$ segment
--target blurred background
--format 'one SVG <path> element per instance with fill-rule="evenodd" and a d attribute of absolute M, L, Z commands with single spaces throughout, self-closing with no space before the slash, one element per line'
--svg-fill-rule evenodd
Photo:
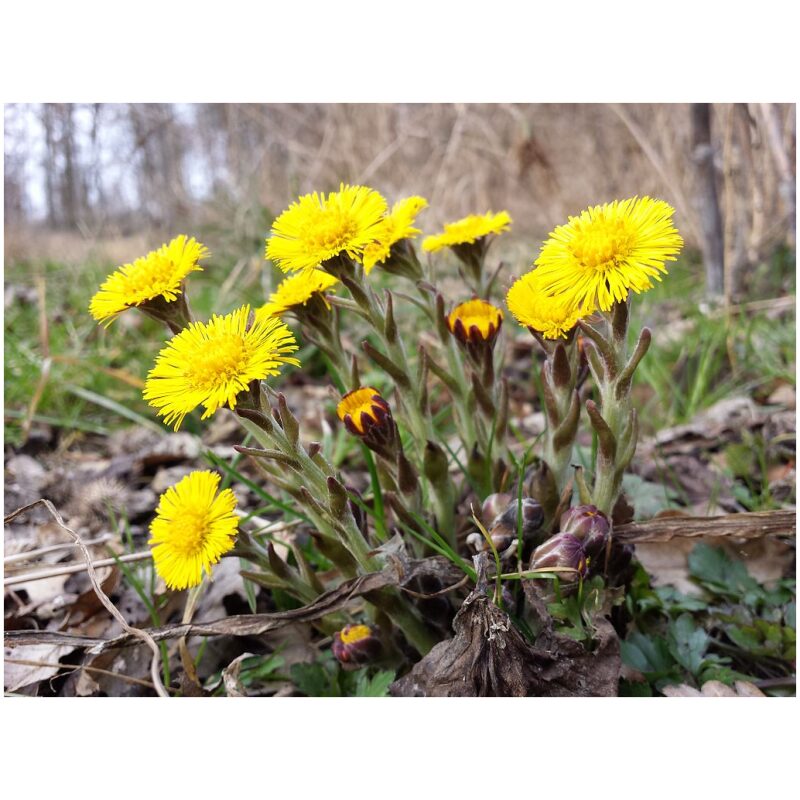
<path fill-rule="evenodd" d="M 421 193 L 431 204 L 418 221 L 426 234 L 465 214 L 507 209 L 514 221 L 511 233 L 499 238 L 492 252 L 505 262 L 500 288 L 530 268 L 548 231 L 589 205 L 646 193 L 670 201 L 687 246 L 666 282 L 645 297 L 639 312 L 647 322 L 664 321 L 655 340 L 664 358 L 654 358 L 642 397 L 654 426 L 678 423 L 736 389 L 770 392 L 776 379 L 794 384 L 795 105 L 730 104 L 13 104 L 5 106 L 5 376 L 7 441 L 21 445 L 42 425 L 75 432 L 103 431 L 123 413 L 127 422 L 150 416 L 138 391 L 162 334 L 141 315 L 124 315 L 107 330 L 97 327 L 86 312 L 90 298 L 108 272 L 183 232 L 198 237 L 214 254 L 205 271 L 192 279 L 192 302 L 199 314 L 230 310 L 239 302 L 261 303 L 280 276 L 263 258 L 264 241 L 274 217 L 302 192 L 336 190 L 340 181 L 370 184 L 391 201 Z"/>

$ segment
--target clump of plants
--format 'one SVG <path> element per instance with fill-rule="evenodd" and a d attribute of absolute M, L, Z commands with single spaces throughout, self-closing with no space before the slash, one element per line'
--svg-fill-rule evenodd
<path fill-rule="evenodd" d="M 530 270 L 504 290 L 489 256 L 491 244 L 513 224 L 507 211 L 467 217 L 422 240 L 422 259 L 415 246 L 425 199 L 411 196 L 390 206 L 376 190 L 343 184 L 337 192 L 304 194 L 276 218 L 266 242 L 265 257 L 288 275 L 270 296 L 206 321 L 193 318 L 188 293 L 191 276 L 211 256 L 205 246 L 184 235 L 111 274 L 91 301 L 90 312 L 105 326 L 130 307 L 164 323 L 170 334 L 147 378 L 143 397 L 174 430 L 200 408 L 204 420 L 228 408 L 243 427 L 239 452 L 250 458 L 281 507 L 304 521 L 298 534 L 278 544 L 239 522 L 234 495 L 213 471 L 193 472 L 162 494 L 151 528 L 154 566 L 171 591 L 186 590 L 189 610 L 221 557 L 239 557 L 246 579 L 293 602 L 290 612 L 260 615 L 266 625 L 287 618 L 312 626 L 331 642 L 329 661 L 297 671 L 295 678 L 305 693 L 374 693 L 375 687 L 397 694 L 616 694 L 620 673 L 619 618 L 633 572 L 631 548 L 615 542 L 614 526 L 631 518 L 621 490 L 623 476 L 637 448 L 638 422 L 630 393 L 633 376 L 650 343 L 649 329 L 629 333 L 630 299 L 659 281 L 684 244 L 672 221 L 673 209 L 664 201 L 640 196 L 592 207 L 552 231 Z M 323 356 L 335 405 L 335 420 L 359 446 L 345 476 L 321 444 L 307 436 L 279 386 L 287 368 L 301 369 L 297 342 L 314 345 Z M 504 362 L 506 314 L 530 332 L 530 386 L 539 385 L 547 425 L 541 436 L 527 441 L 512 416 Z M 440 291 L 441 263 L 448 250 L 457 260 L 462 289 L 458 296 Z M 596 443 L 588 467 L 576 466 L 576 440 L 583 425 Z M 359 677 L 344 682 L 331 676 L 332 663 Z"/>

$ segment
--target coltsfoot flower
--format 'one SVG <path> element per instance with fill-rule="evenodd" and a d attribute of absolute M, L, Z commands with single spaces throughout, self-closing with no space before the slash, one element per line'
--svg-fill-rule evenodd
<path fill-rule="evenodd" d="M 476 298 L 460 304 L 451 311 L 447 318 L 447 327 L 461 345 L 491 346 L 500 330 L 503 318 L 503 313 L 500 309 L 481 299 Z"/>
<path fill-rule="evenodd" d="M 203 271 L 198 262 L 210 255 L 208 249 L 193 238 L 181 234 L 167 244 L 128 264 L 121 266 L 108 277 L 91 300 L 89 310 L 94 319 L 106 325 L 110 324 L 117 315 L 128 308 L 137 307 L 146 312 L 150 311 L 161 319 L 168 311 L 165 305 L 174 302 L 182 295 L 182 283 L 191 271 Z"/>
<path fill-rule="evenodd" d="M 341 184 L 339 191 L 325 195 L 314 192 L 300 197 L 274 221 L 270 237 L 266 245 L 266 258 L 274 262 L 285 272 L 314 269 L 340 254 L 345 254 L 357 260 L 361 259 L 365 248 L 380 237 L 387 205 L 385 199 L 376 191 L 367 187 Z"/>
<path fill-rule="evenodd" d="M 313 298 L 318 295 L 324 300 L 324 292 L 329 290 L 339 282 L 337 278 L 320 269 L 302 271 L 287 278 L 280 283 L 275 292 L 271 294 L 267 303 L 255 311 L 256 320 L 265 319 L 273 317 L 282 317 L 286 312 L 305 305 Z"/>
<path fill-rule="evenodd" d="M 354 667 L 372 662 L 380 655 L 382 648 L 381 641 L 375 636 L 372 627 L 362 624 L 348 625 L 334 634 L 332 644 L 332 651 L 337 660 L 345 667 Z"/>
<path fill-rule="evenodd" d="M 566 338 L 569 331 L 575 327 L 579 318 L 589 315 L 595 308 L 588 306 L 584 309 L 570 308 L 558 298 L 549 297 L 544 293 L 537 278 L 538 269 L 524 275 L 515 282 L 508 291 L 506 299 L 509 310 L 519 323 L 538 332 L 546 339 Z"/>
<path fill-rule="evenodd" d="M 210 471 L 194 471 L 161 494 L 155 518 L 150 525 L 151 539 L 147 542 L 152 548 L 155 569 L 170 589 L 180 590 L 199 585 L 204 571 L 210 575 L 212 565 L 217 563 L 224 554 L 232 549 L 238 529 L 238 518 L 234 512 L 237 500 L 230 488 L 217 493 L 221 476 Z"/>
<path fill-rule="evenodd" d="M 422 244 L 422 249 L 427 252 L 435 252 L 446 247 L 454 248 L 460 245 L 470 245 L 489 235 L 498 235 L 508 230 L 512 220 L 507 210 L 496 213 L 490 211 L 483 215 L 470 215 L 457 221 L 445 224 L 443 232 L 439 234 L 426 237 Z"/>
<path fill-rule="evenodd" d="M 236 408 L 238 393 L 248 391 L 251 383 L 279 373 L 284 364 L 299 366 L 299 360 L 288 355 L 298 349 L 293 335 L 286 325 L 278 319 L 260 319 L 248 328 L 249 306 L 245 306 L 225 316 L 214 315 L 208 323 L 195 322 L 172 338 L 159 354 L 154 367 L 148 375 L 143 395 L 168 425 L 174 423 L 177 431 L 186 415 L 200 405 L 204 407 L 203 419 L 210 417 L 221 407 Z"/>
<path fill-rule="evenodd" d="M 337 415 L 350 433 L 359 437 L 373 450 L 388 457 L 395 452 L 396 440 L 396 426 L 388 403 L 374 387 L 361 387 L 345 394 L 337 406 Z"/>
<path fill-rule="evenodd" d="M 387 261 L 392 254 L 392 247 L 403 240 L 413 238 L 422 232 L 414 226 L 416 217 L 428 204 L 427 200 L 418 196 L 411 196 L 394 204 L 390 213 L 385 216 L 378 230 L 376 240 L 370 243 L 364 248 L 363 257 L 364 272 L 368 275 L 374 267 Z"/>
<path fill-rule="evenodd" d="M 645 196 L 593 206 L 552 231 L 535 263 L 537 285 L 546 295 L 556 297 L 569 309 L 583 313 L 596 307 L 607 312 L 615 302 L 624 302 L 631 290 L 637 293 L 653 288 L 652 279 L 661 281 L 661 273 L 666 273 L 665 262 L 675 260 L 684 242 L 672 222 L 674 210 L 668 203 Z"/>

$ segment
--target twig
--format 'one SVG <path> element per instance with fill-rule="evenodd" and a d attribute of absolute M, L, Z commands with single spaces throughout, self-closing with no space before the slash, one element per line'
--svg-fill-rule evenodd
<path fill-rule="evenodd" d="M 4 565 L 20 561 L 26 561 L 51 552 L 55 552 L 62 549 L 70 548 L 75 546 L 75 542 L 64 542 L 53 545 L 28 551 L 23 551 L 10 555 L 4 557 Z M 109 534 L 105 534 L 95 539 L 84 542 L 87 547 L 107 542 L 114 538 Z"/>
<path fill-rule="evenodd" d="M 44 505 L 58 525 L 73 538 L 80 549 L 85 560 L 87 569 L 93 590 L 103 605 L 120 624 L 127 633 L 144 642 L 151 650 L 153 654 L 151 662 L 151 676 L 156 692 L 163 697 L 170 697 L 161 679 L 159 672 L 160 655 L 158 646 L 152 636 L 147 632 L 131 626 L 103 591 L 97 578 L 91 555 L 79 535 L 65 524 L 59 513 L 49 500 L 42 498 L 34 502 L 17 509 L 3 519 L 6 524 L 25 512 L 39 505 Z"/>
<path fill-rule="evenodd" d="M 465 574 L 463 578 L 455 584 L 451 585 L 433 593 L 420 593 L 405 587 L 400 587 L 402 591 L 410 595 L 419 599 L 429 599 L 441 596 L 464 586 L 470 579 L 469 575 Z"/>
<path fill-rule="evenodd" d="M 120 562 L 124 563 L 148 560 L 152 558 L 152 553 L 147 551 L 92 561 L 88 560 L 86 564 L 73 564 L 30 573 L 17 574 L 4 579 L 3 583 L 4 587 L 14 586 L 31 581 L 40 580 L 65 575 L 80 573 L 92 569 L 115 565 Z"/>
<path fill-rule="evenodd" d="M 53 662 L 23 659 L 18 659 L 5 657 L 3 662 L 25 666 L 60 668 L 74 670 L 80 669 L 105 675 L 116 678 L 129 683 L 143 686 L 148 688 L 155 689 L 155 685 L 149 681 L 120 673 L 88 665 L 73 664 L 58 662 Z M 177 690 L 169 689 L 173 693 Z"/>
<path fill-rule="evenodd" d="M 692 538 L 705 536 L 718 538 L 735 537 L 746 539 L 753 539 L 771 535 L 796 536 L 796 510 L 777 510 L 771 511 L 733 514 L 709 517 L 673 516 L 655 518 L 646 522 L 625 524 L 614 528 L 615 539 L 624 543 L 649 542 L 662 542 L 677 538 Z"/>

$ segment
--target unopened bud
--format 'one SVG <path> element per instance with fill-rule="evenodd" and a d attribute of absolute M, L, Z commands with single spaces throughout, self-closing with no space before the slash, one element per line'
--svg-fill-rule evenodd
<path fill-rule="evenodd" d="M 498 498 L 490 504 L 494 506 L 500 506 L 499 497 L 508 497 L 507 502 L 491 520 L 490 524 L 490 533 L 492 537 L 517 539 L 520 533 L 519 518 L 519 511 L 522 511 L 522 518 L 521 535 L 524 540 L 530 540 L 541 527 L 544 520 L 544 512 L 540 504 L 534 499 L 527 497 L 521 498 L 521 501 L 508 495 L 493 495 L 484 502 L 484 508 L 491 497 Z"/>
<path fill-rule="evenodd" d="M 503 314 L 500 309 L 481 299 L 475 299 L 462 303 L 454 308 L 447 317 L 448 328 L 461 344 L 466 345 L 468 341 L 476 345 L 485 342 L 491 344 L 496 337 L 502 324 Z"/>
<path fill-rule="evenodd" d="M 607 515 L 593 505 L 579 505 L 566 511 L 561 515 L 560 524 L 561 533 L 570 533 L 580 540 L 586 555 L 595 559 L 605 548 L 611 528 L 611 523 Z"/>
<path fill-rule="evenodd" d="M 395 448 L 395 425 L 388 402 L 372 387 L 361 387 L 345 394 L 337 406 L 337 415 L 350 433 L 362 439 L 367 446 L 386 457 L 391 456 Z"/>
<path fill-rule="evenodd" d="M 586 555 L 579 539 L 571 533 L 557 533 L 533 551 L 529 568 L 533 571 L 554 568 L 563 568 L 573 570 L 572 574 L 568 572 L 560 573 L 559 577 L 566 581 L 584 577 L 587 569 Z"/>
<path fill-rule="evenodd" d="M 335 657 L 344 667 L 355 667 L 369 663 L 375 660 L 381 654 L 381 643 L 369 626 L 362 624 L 355 625 L 348 625 L 333 635 L 332 650 Z"/>
<path fill-rule="evenodd" d="M 497 517 L 505 511 L 512 499 L 511 495 L 507 493 L 496 493 L 487 496 L 482 505 L 481 512 L 481 516 L 484 524 L 491 525 Z"/>

